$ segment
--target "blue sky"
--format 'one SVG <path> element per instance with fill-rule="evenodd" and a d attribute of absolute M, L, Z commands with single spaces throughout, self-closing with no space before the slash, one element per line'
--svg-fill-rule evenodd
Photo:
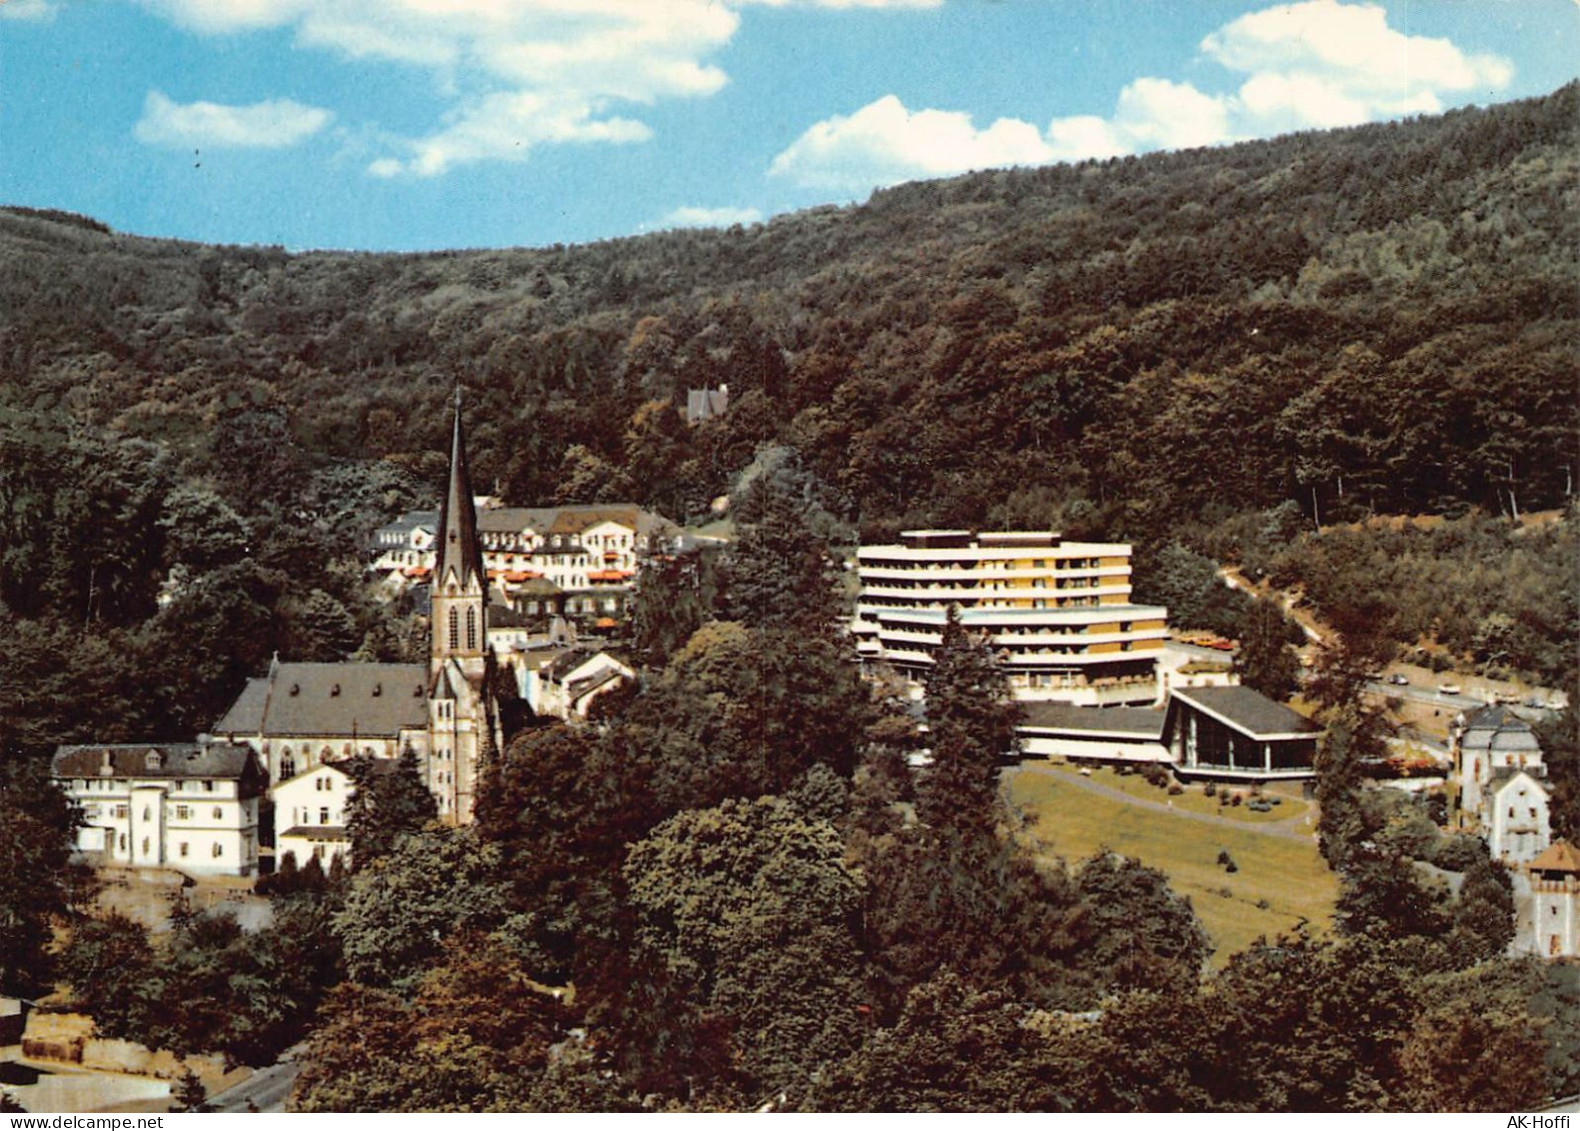
<path fill-rule="evenodd" d="M 1544 94 L 1574 77 L 1580 53 L 1580 7 L 1575 0 L 1314 0 L 1284 5 L 1224 0 L 527 0 L 0 0 L 0 202 L 92 214 L 122 231 L 212 242 L 379 250 L 517 246 L 592 240 L 691 224 L 750 222 L 821 203 L 864 200 L 875 186 L 978 169 L 1220 143 Z"/>

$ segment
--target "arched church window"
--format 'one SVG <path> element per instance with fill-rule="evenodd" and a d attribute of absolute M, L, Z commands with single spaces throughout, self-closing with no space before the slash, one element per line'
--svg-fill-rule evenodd
<path fill-rule="evenodd" d="M 459 649 L 459 609 L 451 608 L 448 613 L 448 631 L 449 649 L 454 650 Z"/>
<path fill-rule="evenodd" d="M 475 607 L 469 607 L 467 611 L 467 647 L 468 651 L 476 650 L 478 646 L 477 637 L 478 632 L 477 619 L 477 613 Z"/>

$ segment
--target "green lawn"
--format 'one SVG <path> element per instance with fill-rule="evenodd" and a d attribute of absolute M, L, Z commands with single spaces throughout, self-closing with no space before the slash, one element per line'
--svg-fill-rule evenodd
<path fill-rule="evenodd" d="M 1121 790 L 1132 796 L 1173 806 L 1177 810 L 1215 815 L 1231 820 L 1252 824 L 1283 822 L 1310 814 L 1315 821 L 1315 807 L 1298 797 L 1300 787 L 1284 784 L 1267 791 L 1267 797 L 1278 796 L 1280 803 L 1265 813 L 1249 809 L 1243 804 L 1237 806 L 1219 801 L 1219 796 L 1207 796 L 1200 784 L 1191 785 L 1183 794 L 1171 797 L 1166 790 L 1150 784 L 1140 774 L 1122 775 L 1107 767 L 1092 767 L 1088 777 L 1108 788 Z M 1080 770 L 1073 765 L 1053 763 L 1045 767 L 1052 773 L 1080 774 Z M 1239 787 L 1238 791 L 1249 797 L 1248 787 Z M 1230 789 L 1221 792 L 1223 796 L 1236 791 Z"/>
<path fill-rule="evenodd" d="M 1338 887 L 1311 838 L 1295 840 L 1261 831 L 1249 820 L 1222 827 L 1102 796 L 1080 788 L 1069 769 L 1030 767 L 1011 776 L 1010 798 L 1034 820 L 1034 831 L 1050 855 L 1061 856 L 1073 866 L 1103 848 L 1129 855 L 1167 873 L 1175 891 L 1188 898 L 1216 947 L 1211 964 L 1216 967 L 1260 937 L 1291 932 L 1302 918 L 1320 935 L 1329 929 Z M 1137 796 L 1166 801 L 1168 796 L 1136 777 L 1098 776 L 1093 778 L 1128 791 L 1131 784 L 1139 786 Z M 1291 809 L 1303 803 L 1288 799 L 1270 816 L 1278 821 L 1295 814 L 1315 816 L 1314 810 Z M 1239 871 L 1230 874 L 1216 862 L 1220 850 L 1228 850 Z M 1193 791 L 1194 795 L 1217 811 L 1216 802 Z M 1172 798 L 1178 809 L 1184 797 Z"/>

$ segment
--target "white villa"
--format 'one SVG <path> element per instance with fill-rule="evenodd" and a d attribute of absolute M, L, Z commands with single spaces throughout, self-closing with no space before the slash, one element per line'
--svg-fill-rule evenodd
<path fill-rule="evenodd" d="M 1458 828 L 1479 833 L 1487 842 L 1492 857 L 1515 866 L 1534 860 L 1550 845 L 1549 796 L 1543 752 L 1529 726 L 1504 706 L 1496 705 L 1477 710 L 1455 727 L 1452 736 L 1456 798 L 1452 816 Z"/>
<path fill-rule="evenodd" d="M 51 776 L 82 809 L 85 825 L 78 831 L 77 848 L 103 860 L 136 867 L 168 867 L 194 874 L 253 875 L 258 868 L 259 804 L 268 780 L 249 745 L 207 740 L 194 744 L 61 745 L 52 758 Z"/>

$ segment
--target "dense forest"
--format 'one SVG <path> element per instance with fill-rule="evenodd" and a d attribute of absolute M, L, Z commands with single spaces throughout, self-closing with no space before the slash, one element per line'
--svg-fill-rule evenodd
<path fill-rule="evenodd" d="M 1268 142 L 913 184 L 744 229 L 673 232 L 577 247 L 414 255 L 298 253 L 141 239 L 62 212 L 0 209 L 0 728 L 1 984 L 40 993 L 55 975 L 108 1032 L 255 1062 L 312 1033 L 302 1108 L 1362 1110 L 1520 1108 L 1580 1084 L 1580 987 L 1564 968 L 1508 961 L 1509 881 L 1474 842 L 1440 835 L 1427 812 L 1363 788 L 1385 732 L 1357 695 L 1359 677 L 1401 646 L 1574 686 L 1578 551 L 1571 506 L 1580 397 L 1575 264 L 1580 85 L 1539 100 Z M 295 659 L 412 657 L 421 631 L 366 593 L 360 552 L 368 531 L 406 507 L 435 501 L 453 384 L 464 386 L 475 480 L 516 503 L 634 501 L 695 521 L 728 492 L 740 538 L 724 554 L 647 573 L 630 628 L 645 682 L 587 729 L 530 728 L 490 762 L 479 824 L 445 830 L 414 802 L 365 794 L 388 818 L 351 875 L 274 877 L 275 928 L 258 932 L 180 907 L 163 938 L 122 919 L 85 917 L 92 882 L 65 859 L 72 816 L 41 783 L 38 757 L 60 741 L 186 738 L 207 728 L 274 650 Z M 1012 711 L 988 654 L 954 630 L 929 695 L 933 768 L 913 775 L 914 725 L 854 679 L 826 546 L 927 524 L 1055 529 L 1136 543 L 1138 596 L 1167 601 L 1177 623 L 1283 639 L 1215 580 L 1221 561 L 1304 595 L 1343 634 L 1305 689 L 1323 717 L 1321 847 L 1343 883 L 1334 930 L 1266 941 L 1203 975 L 1209 940 L 1160 872 L 1110 854 L 1065 862 L 1004 807 L 994 785 Z M 687 389 L 728 383 L 730 411 L 693 429 L 680 415 Z M 1580 759 L 1573 709 L 1543 732 L 1558 764 Z M 1456 895 L 1423 880 L 1418 862 L 1463 875 Z M 1421 529 L 1376 518 L 1415 511 L 1447 517 Z"/>
<path fill-rule="evenodd" d="M 836 537 L 880 537 L 914 524 L 1043 527 L 1135 541 L 1145 572 L 1168 541 L 1216 554 L 1225 521 L 1260 514 L 1284 536 L 1381 513 L 1479 511 L 1504 516 L 1566 505 L 1573 489 L 1580 284 L 1575 267 L 1580 86 L 1544 98 L 1432 118 L 1171 154 L 965 176 L 885 190 L 860 207 L 817 209 L 730 231 L 678 231 L 576 247 L 412 255 L 311 253 L 142 239 L 66 213 L 0 209 L 0 603 L 36 673 L 113 697 L 117 679 L 155 680 L 168 694 L 135 698 L 140 733 L 190 734 L 276 646 L 293 655 L 339 654 L 362 646 L 378 618 L 360 606 L 350 555 L 364 533 L 406 504 L 431 501 L 440 478 L 448 389 L 465 385 L 477 480 L 517 503 L 635 499 L 679 519 L 698 518 L 766 448 L 794 458 Z M 7 677 L 2 714 L 36 740 L 121 733 L 112 720 L 80 717 L 61 734 L 49 691 L 19 701 Z M 1572 579 L 1540 612 L 1528 670 L 1557 680 L 1576 623 Z M 732 405 L 724 418 L 687 430 L 679 414 L 687 388 L 728 383 Z M 192 621 L 208 627 L 177 672 L 159 618 L 182 639 Z M 174 569 L 184 599 L 160 613 L 155 597 Z M 1452 630 L 1469 657 L 1479 624 Z"/>

